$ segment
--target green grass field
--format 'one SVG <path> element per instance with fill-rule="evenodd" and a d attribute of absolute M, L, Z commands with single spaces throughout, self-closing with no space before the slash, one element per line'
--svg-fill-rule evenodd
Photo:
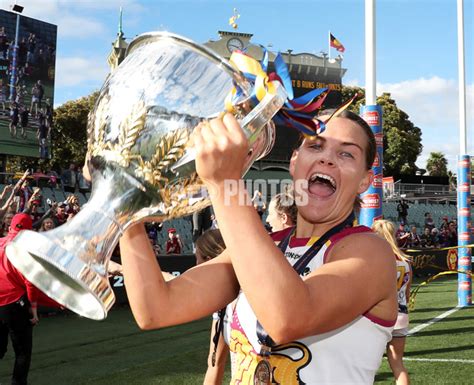
<path fill-rule="evenodd" d="M 200 320 L 187 325 L 149 332 L 143 332 L 138 329 L 128 308 L 118 308 L 110 312 L 108 318 L 102 322 L 91 321 L 72 315 L 43 318 L 34 332 L 34 348 L 30 378 L 31 385 L 59 385 L 86 384 L 103 385 L 122 384 L 133 385 L 176 384 L 202 384 L 206 367 L 209 338 L 210 319 Z M 407 340 L 406 357 L 411 360 L 406 362 L 413 384 L 474 384 L 474 307 L 461 309 L 448 317 L 422 330 Z M 457 305 L 456 280 L 442 278 L 424 287 L 418 294 L 415 309 L 411 315 L 411 328 L 422 324 L 451 309 Z M 4 360 L 0 362 L 0 384 L 8 384 L 13 361 L 13 356 L 9 345 L 9 351 Z M 394 382 L 385 358 L 376 378 L 376 384 L 390 384 Z M 421 359 L 436 360 L 469 360 L 466 362 L 416 361 Z M 227 374 L 226 383 L 231 378 Z"/>

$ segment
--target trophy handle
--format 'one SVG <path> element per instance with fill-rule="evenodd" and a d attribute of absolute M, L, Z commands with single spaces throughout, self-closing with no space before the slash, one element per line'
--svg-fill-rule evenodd
<path fill-rule="evenodd" d="M 259 137 L 261 132 L 274 116 L 282 107 L 287 99 L 287 94 L 283 86 L 276 84 L 276 94 L 267 93 L 257 106 L 256 106 L 239 122 L 249 142 L 250 147 L 252 152 L 252 147 Z M 170 169 L 179 176 L 186 176 L 195 171 L 195 152 L 194 148 L 188 148 L 183 155 Z M 273 140 L 270 140 L 262 152 L 256 159 L 266 156 L 273 146 Z"/>

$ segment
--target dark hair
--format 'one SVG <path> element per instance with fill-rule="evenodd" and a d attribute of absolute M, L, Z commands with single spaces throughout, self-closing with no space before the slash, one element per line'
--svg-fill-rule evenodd
<path fill-rule="evenodd" d="M 355 113 L 346 109 L 338 114 L 337 117 L 342 118 L 348 119 L 354 122 L 360 126 L 363 130 L 368 140 L 366 151 L 366 166 L 369 171 L 371 169 L 375 159 L 377 149 L 376 148 L 376 144 L 375 137 L 370 127 L 364 119 Z M 318 112 L 318 117 L 322 116 L 331 115 L 337 110 L 335 109 L 326 109 Z"/>
<path fill-rule="evenodd" d="M 219 229 L 209 229 L 202 234 L 195 242 L 196 252 L 198 252 L 205 260 L 209 260 L 214 258 L 221 254 L 226 248 L 225 244 Z"/>
<path fill-rule="evenodd" d="M 275 202 L 275 208 L 278 213 L 285 214 L 290 218 L 293 224 L 296 224 L 298 211 L 293 194 L 291 193 L 283 192 L 275 195 L 272 199 L 273 202 Z"/>

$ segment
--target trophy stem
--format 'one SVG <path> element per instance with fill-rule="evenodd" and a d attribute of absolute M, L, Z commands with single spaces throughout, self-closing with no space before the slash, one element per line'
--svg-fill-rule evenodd
<path fill-rule="evenodd" d="M 33 281 L 39 289 L 62 305 L 83 316 L 97 320 L 104 319 L 115 300 L 113 292 L 108 280 L 107 268 L 110 257 L 123 230 L 122 224 L 130 220 L 124 209 L 130 191 L 136 192 L 136 188 L 128 188 L 122 179 L 119 187 L 115 185 L 112 173 L 106 173 L 108 177 L 103 174 L 96 178 L 92 195 L 89 201 L 71 221 L 51 231 L 40 233 L 32 231 L 22 231 L 12 244 L 8 245 L 6 250 L 8 258 L 25 276 L 28 280 Z M 116 212 L 121 212 L 118 218 Z"/>

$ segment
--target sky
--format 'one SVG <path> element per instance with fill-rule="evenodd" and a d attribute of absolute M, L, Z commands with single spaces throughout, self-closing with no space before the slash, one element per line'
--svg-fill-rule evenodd
<path fill-rule="evenodd" d="M 58 36 L 55 93 L 55 105 L 87 95 L 100 88 L 108 72 L 106 60 L 117 32 L 119 8 L 123 6 L 123 30 L 126 38 L 132 39 L 143 32 L 165 30 L 185 36 L 199 43 L 218 38 L 217 30 L 231 31 L 228 21 L 235 7 L 240 15 L 237 32 L 253 34 L 252 43 L 271 46 L 274 51 L 292 49 L 294 53 L 307 52 L 317 54 L 328 51 L 328 30 L 345 46 L 343 66 L 347 71 L 343 79 L 343 85 L 365 86 L 364 0 L 171 0 L 17 0 L 24 8 L 23 15 L 58 25 Z M 411 121 L 422 130 L 423 151 L 417 162 L 418 167 L 425 168 L 430 151 L 439 151 L 445 154 L 451 170 L 456 172 L 456 157 L 459 152 L 457 25 L 456 0 L 376 0 L 376 20 L 377 42 L 376 63 L 377 95 L 389 91 L 399 107 L 408 114 Z M 467 110 L 468 153 L 474 155 L 474 113 L 474 0 L 464 0 L 466 90 Z M 9 10 L 14 0 L 0 0 L 0 8 Z M 339 54 L 332 48 L 331 57 Z"/>

